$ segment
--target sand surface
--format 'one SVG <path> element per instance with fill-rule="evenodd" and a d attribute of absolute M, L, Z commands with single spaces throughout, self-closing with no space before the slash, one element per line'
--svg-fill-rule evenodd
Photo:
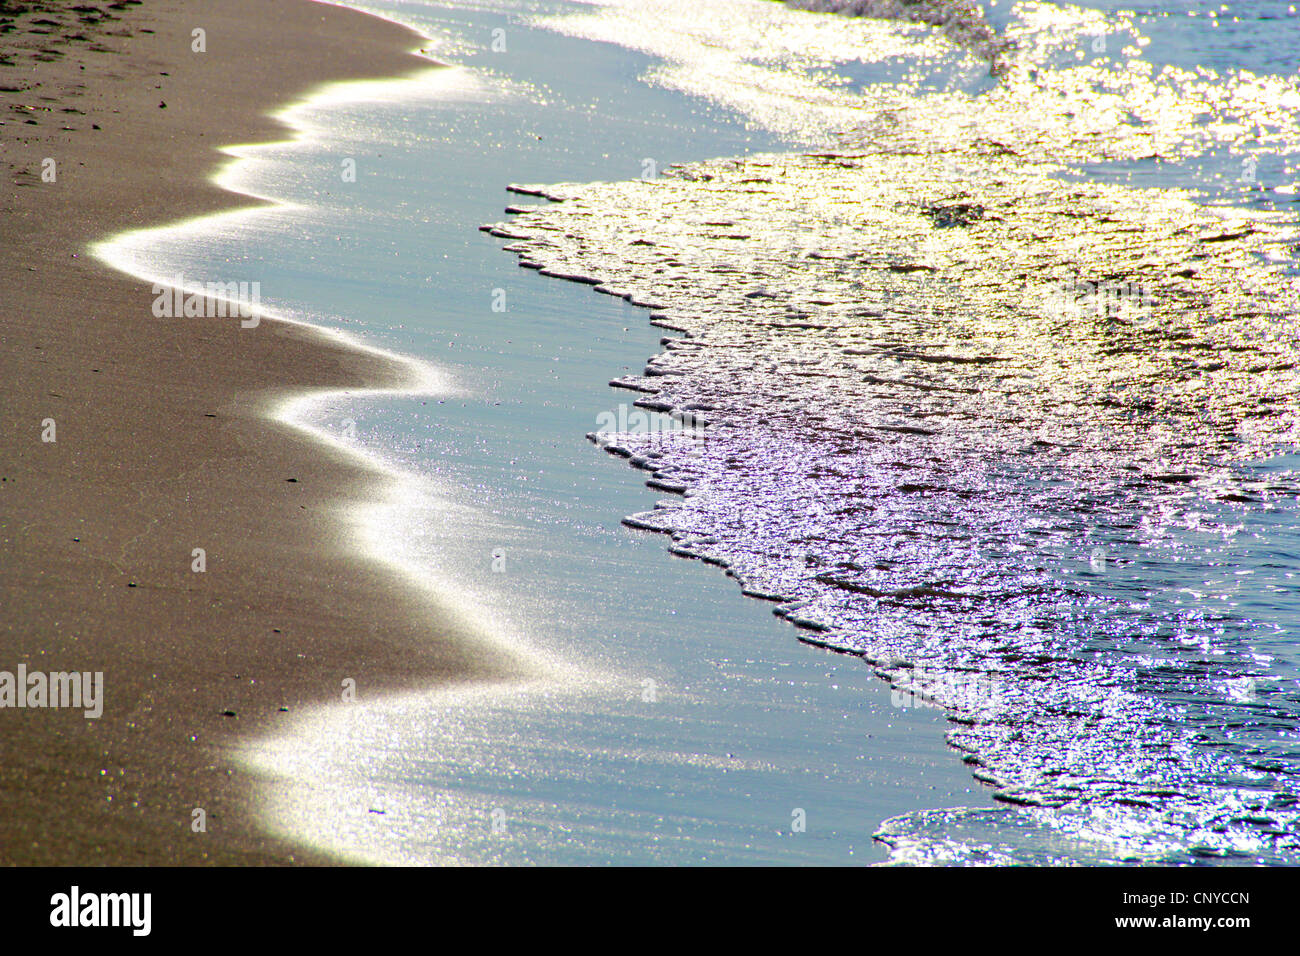
<path fill-rule="evenodd" d="M 361 695 L 441 680 L 487 676 L 495 665 L 478 654 L 467 626 L 350 547 L 340 513 L 350 503 L 381 492 L 381 478 L 266 416 L 275 399 L 317 387 L 402 386 L 406 370 L 373 354 L 353 352 L 308 328 L 265 321 L 252 330 L 229 318 L 155 319 L 150 285 L 106 268 L 89 256 L 87 244 L 123 229 L 167 223 L 248 202 L 208 183 L 226 144 L 282 138 L 286 131 L 266 114 L 324 81 L 399 74 L 429 67 L 412 53 L 420 39 L 395 24 L 307 0 L 159 0 L 145 4 L 89 3 L 50 12 L 10 3 L 0 9 L 0 157 L 5 178 L 0 232 L 0 669 L 104 671 L 106 702 L 102 718 L 88 721 L 80 711 L 0 709 L 0 861 L 12 864 L 155 864 L 324 862 L 321 857 L 261 835 L 250 807 L 252 781 L 227 762 L 236 738 L 273 729 L 300 705 L 338 700 L 344 678 L 353 678 Z M 193 28 L 206 30 L 206 53 L 191 52 Z M 194 548 L 206 549 L 207 572 L 192 571 Z M 192 832 L 193 809 L 206 810 L 207 831 Z M 56 159 L 57 181 L 41 180 L 45 157 Z M 56 442 L 41 441 L 46 418 L 56 421 Z"/>

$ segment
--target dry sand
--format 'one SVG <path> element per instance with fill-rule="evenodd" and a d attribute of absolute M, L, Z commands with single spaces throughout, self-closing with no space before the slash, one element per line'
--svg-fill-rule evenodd
<path fill-rule="evenodd" d="M 5 176 L 0 273 L 0 669 L 104 671 L 107 701 L 102 719 L 89 721 L 78 711 L 0 709 L 0 861 L 12 864 L 155 864 L 324 862 L 318 855 L 259 834 L 252 810 L 253 781 L 227 760 L 238 737 L 274 730 L 299 705 L 338 699 L 343 678 L 354 678 L 362 694 L 439 680 L 490 676 L 502 666 L 477 653 L 468 631 L 426 597 L 350 550 L 338 510 L 376 492 L 377 476 L 265 416 L 271 400 L 311 388 L 402 385 L 404 370 L 376 355 L 352 352 L 310 329 L 265 321 L 252 331 L 231 319 L 154 319 L 149 285 L 108 269 L 89 257 L 86 244 L 126 228 L 161 224 L 249 202 L 206 181 L 223 160 L 214 147 L 285 136 L 267 113 L 323 81 L 392 75 L 429 66 L 411 54 L 419 38 L 391 23 L 307 0 L 159 0 L 145 4 L 93 3 L 16 14 L 11 0 L 0 6 L 0 151 Z M 199 806 L 207 812 L 207 833 L 191 832 L 191 812 Z M 206 29 L 207 53 L 190 52 L 194 27 Z M 206 549 L 207 573 L 191 571 L 192 548 Z M 57 182 L 41 181 L 43 158 L 57 160 Z M 57 442 L 42 442 L 44 419 L 55 419 Z"/>

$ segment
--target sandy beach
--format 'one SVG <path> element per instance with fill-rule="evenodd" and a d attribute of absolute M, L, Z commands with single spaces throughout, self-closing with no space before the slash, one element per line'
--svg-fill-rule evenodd
<path fill-rule="evenodd" d="M 421 683 L 486 676 L 488 664 L 471 656 L 468 637 L 428 599 L 346 549 L 338 506 L 373 494 L 379 477 L 266 416 L 274 400 L 309 389 L 402 386 L 405 370 L 372 354 L 351 351 L 309 328 L 266 321 L 250 330 L 234 319 L 154 318 L 151 287 L 95 262 L 86 245 L 121 230 L 167 223 L 249 202 L 209 184 L 225 144 L 284 138 L 269 112 L 327 81 L 401 74 L 429 66 L 413 54 L 420 38 L 395 24 L 307 0 L 164 0 L 42 10 L 43 4 L 0 9 L 0 94 L 5 182 L 0 271 L 0 376 L 4 380 L 0 460 L 0 669 L 104 672 L 104 716 L 87 720 L 79 710 L 0 710 L 0 861 L 9 864 L 263 864 L 325 861 L 259 834 L 250 811 L 250 781 L 227 762 L 232 740 L 269 730 L 303 704 L 338 700 L 343 680 L 352 678 L 360 695 Z M 206 52 L 191 51 L 194 28 L 205 30 Z M 205 549 L 206 571 L 193 571 L 195 548 Z M 198 808 L 206 812 L 206 832 L 191 827 Z M 54 159 L 55 181 L 42 179 L 46 157 Z"/>

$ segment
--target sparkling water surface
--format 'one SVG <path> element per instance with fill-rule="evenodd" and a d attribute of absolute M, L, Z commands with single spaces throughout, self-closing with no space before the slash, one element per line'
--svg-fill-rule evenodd
<path fill-rule="evenodd" d="M 485 649 L 524 654 L 536 676 L 516 684 L 414 694 L 302 714 L 287 731 L 250 746 L 245 762 L 264 776 L 268 828 L 356 859 L 382 862 L 1296 862 L 1297 709 L 1294 310 L 1259 265 L 1253 286 L 1229 288 L 1236 266 L 1217 251 L 1187 289 L 1173 266 L 1199 203 L 1250 212 L 1278 234 L 1295 207 L 1295 11 L 1274 2 L 1123 12 L 1114 4 L 983 4 L 1005 54 L 916 23 L 814 14 L 765 0 L 356 4 L 419 27 L 431 56 L 454 65 L 401 84 L 349 86 L 289 111 L 301 138 L 293 144 L 241 149 L 225 180 L 289 206 L 120 239 L 106 253 L 133 271 L 194 279 L 257 279 L 279 313 L 334 328 L 436 368 L 429 394 L 324 396 L 291 412 L 304 426 L 373 456 L 404 477 L 350 518 L 360 543 L 480 625 Z M 624 182 L 614 189 L 563 187 L 507 240 L 545 264 L 608 279 L 672 328 L 647 323 L 647 310 L 517 266 L 479 226 L 536 197 L 505 196 L 508 183 Z M 1160 288 L 1159 306 L 1129 315 L 1062 313 L 1081 285 L 1136 277 Z M 648 404 L 707 422 L 703 441 L 657 412 L 636 433 L 597 436 L 659 474 L 647 493 L 643 474 L 599 452 L 584 437 Z M 730 566 L 741 586 L 697 562 L 664 551 L 665 539 L 619 525 L 623 516 L 670 533 L 672 553 Z M 1061 209 L 1087 209 L 1076 243 L 1060 254 Z M 808 188 L 763 199 L 761 179 L 793 175 Z M 1243 261 L 1291 261 L 1260 233 Z M 671 168 L 715 157 L 748 156 L 751 166 Z M 1131 223 L 1170 225 L 1160 244 Z M 1020 273 L 1042 280 L 1029 293 L 1005 280 Z M 356 160 L 357 183 L 338 175 L 344 159 Z"/>

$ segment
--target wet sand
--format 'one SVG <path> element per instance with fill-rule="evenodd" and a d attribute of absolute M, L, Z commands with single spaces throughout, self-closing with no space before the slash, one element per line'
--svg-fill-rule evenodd
<path fill-rule="evenodd" d="M 0 15 L 0 114 L 5 182 L 0 271 L 0 421 L 0 670 L 103 671 L 106 700 L 101 719 L 86 719 L 80 710 L 0 709 L 0 861 L 10 864 L 153 864 L 326 862 L 259 833 L 251 813 L 252 780 L 227 761 L 235 740 L 270 731 L 302 705 L 337 700 L 348 677 L 361 696 L 436 681 L 499 675 L 503 666 L 475 656 L 470 630 L 384 569 L 351 553 L 340 514 L 348 503 L 382 493 L 382 477 L 267 416 L 277 399 L 315 388 L 402 387 L 410 371 L 373 353 L 355 352 L 313 329 L 265 320 L 252 330 L 229 318 L 154 318 L 150 285 L 108 269 L 88 255 L 87 244 L 127 228 L 157 225 L 249 202 L 209 184 L 224 144 L 283 138 L 286 131 L 266 114 L 324 81 L 402 74 L 429 66 L 411 53 L 420 38 L 395 24 L 307 0 L 169 0 Z M 206 30 L 206 53 L 190 51 L 194 28 Z M 56 161 L 56 181 L 41 179 L 46 156 Z M 192 571 L 196 547 L 206 552 L 206 572 Z M 197 807 L 206 811 L 206 833 L 191 827 Z"/>

